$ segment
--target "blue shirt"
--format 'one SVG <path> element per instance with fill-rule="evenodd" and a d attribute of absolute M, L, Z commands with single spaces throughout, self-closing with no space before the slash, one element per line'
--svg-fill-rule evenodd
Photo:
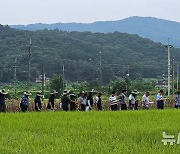
<path fill-rule="evenodd" d="M 162 101 L 163 99 L 163 97 L 159 92 L 156 97 L 156 101 Z"/>
<path fill-rule="evenodd" d="M 180 95 L 177 95 L 176 98 L 176 104 L 180 105 Z"/>
<path fill-rule="evenodd" d="M 28 96 L 24 95 L 22 98 L 21 103 L 22 104 L 26 106 L 30 105 L 29 104 Z"/>

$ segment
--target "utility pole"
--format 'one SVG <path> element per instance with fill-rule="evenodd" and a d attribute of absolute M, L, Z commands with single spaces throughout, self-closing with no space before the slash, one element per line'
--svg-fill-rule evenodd
<path fill-rule="evenodd" d="M 63 64 L 63 91 L 65 88 L 65 66 Z"/>
<path fill-rule="evenodd" d="M 172 96 L 174 96 L 174 73 L 175 75 L 174 70 L 174 58 L 173 56 L 172 63 Z"/>
<path fill-rule="evenodd" d="M 129 68 L 129 64 L 128 67 L 128 72 L 127 76 L 129 77 L 130 74 L 128 73 L 130 73 Z"/>
<path fill-rule="evenodd" d="M 30 89 L 30 77 L 31 63 L 31 53 L 32 55 L 31 50 L 31 45 L 32 47 L 31 41 L 31 37 L 30 40 L 29 46 L 28 57 L 28 78 L 27 87 L 27 91 L 31 90 Z"/>
<path fill-rule="evenodd" d="M 171 45 L 169 45 L 169 37 L 168 39 L 168 45 L 166 46 L 168 49 L 168 96 L 170 96 L 170 67 L 171 69 L 170 62 L 170 48 L 174 47 Z"/>
<path fill-rule="evenodd" d="M 126 71 L 128 71 L 126 75 L 126 90 L 128 90 L 128 84 L 129 80 L 128 82 L 129 78 L 129 64 L 127 68 L 128 70 Z"/>
<path fill-rule="evenodd" d="M 44 63 L 42 63 L 42 94 L 44 97 L 44 92 L 45 80 L 44 67 Z"/>
<path fill-rule="evenodd" d="M 100 65 L 99 68 L 99 78 L 101 86 L 102 84 L 102 52 L 100 50 L 99 55 L 100 59 L 99 60 L 100 63 L 98 64 Z"/>
<path fill-rule="evenodd" d="M 178 71 L 179 67 L 177 63 L 177 92 L 179 89 L 179 69 Z"/>
<path fill-rule="evenodd" d="M 17 66 L 18 68 L 17 63 L 17 58 L 15 58 L 15 62 L 14 66 L 12 66 L 14 69 L 14 91 L 15 97 L 17 93 L 16 89 L 17 77 Z"/>

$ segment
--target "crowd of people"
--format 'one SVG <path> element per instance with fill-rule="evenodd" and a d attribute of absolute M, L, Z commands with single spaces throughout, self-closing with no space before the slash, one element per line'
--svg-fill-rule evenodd
<path fill-rule="evenodd" d="M 163 97 L 164 91 L 160 90 L 156 97 L 156 102 L 151 102 L 149 99 L 150 93 L 148 90 L 142 97 L 141 105 L 138 104 L 140 103 L 137 98 L 137 97 L 139 93 L 137 90 L 132 91 L 128 98 L 127 95 L 127 90 L 122 90 L 121 94 L 118 96 L 116 95 L 116 91 L 112 91 L 111 95 L 109 98 L 109 104 L 110 108 L 112 111 L 123 110 L 138 110 L 138 106 L 142 106 L 142 109 L 148 110 L 150 107 L 152 103 L 156 103 L 157 107 L 157 109 L 164 109 L 164 104 L 165 98 Z M 103 110 L 102 93 L 100 92 L 96 93 L 93 89 L 87 93 L 83 91 L 79 94 L 79 98 L 75 93 L 70 93 L 70 91 L 66 90 L 64 90 L 64 91 L 59 104 L 59 108 L 64 111 L 77 111 L 75 110 L 83 111 L 87 111 L 96 110 L 101 111 Z M 23 95 L 19 104 L 20 108 L 22 112 L 26 112 L 28 110 L 29 104 L 29 96 L 31 96 L 31 94 L 29 91 L 25 91 Z M 50 94 L 47 105 L 46 107 L 47 111 L 54 111 L 55 109 L 55 103 L 56 97 L 58 93 L 54 89 Z M 42 101 L 43 95 L 41 91 L 38 91 L 34 99 L 34 107 L 35 111 L 41 111 L 42 109 Z M 9 93 L 4 90 L 0 90 L 0 112 L 6 112 L 6 95 Z M 180 108 L 180 91 L 177 91 L 177 95 L 174 101 L 175 103 L 175 108 Z"/>

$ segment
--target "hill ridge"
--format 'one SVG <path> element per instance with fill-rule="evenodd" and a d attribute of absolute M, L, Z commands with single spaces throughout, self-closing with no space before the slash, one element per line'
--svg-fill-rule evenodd
<path fill-rule="evenodd" d="M 171 44 L 175 46 L 180 47 L 180 39 L 178 35 L 180 34 L 180 23 L 178 22 L 161 19 L 156 18 L 152 17 L 142 17 L 134 16 L 132 17 L 126 18 L 121 20 L 113 21 L 99 21 L 91 23 L 84 23 L 86 24 L 80 23 L 64 23 L 44 24 L 40 23 L 36 24 L 31 24 L 26 26 L 22 25 L 11 25 L 12 28 L 20 29 L 25 30 L 33 30 L 31 31 L 46 29 L 52 30 L 57 29 L 64 31 L 77 31 L 82 32 L 89 31 L 94 33 L 97 32 L 105 33 L 118 31 L 124 33 L 132 34 L 136 34 L 144 38 L 148 38 L 156 42 L 160 42 L 163 44 L 167 44 L 168 40 L 169 37 L 170 39 Z"/>
<path fill-rule="evenodd" d="M 125 33 L 116 32 L 110 33 L 73 32 L 61 31 L 57 29 L 51 30 L 27 31 L 14 29 L 7 26 L 0 26 L 0 52 L 1 56 L 0 59 L 1 63 L 0 68 L 0 81 L 7 82 L 13 80 L 13 71 L 12 67 L 14 63 L 15 58 L 18 58 L 19 67 L 17 72 L 19 80 L 26 80 L 27 76 L 26 72 L 28 63 L 28 55 L 27 57 L 29 40 L 32 39 L 32 59 L 31 78 L 33 80 L 41 74 L 41 66 L 44 62 L 47 77 L 51 77 L 55 74 L 62 74 L 62 66 L 65 65 L 65 69 L 66 79 L 70 81 L 74 81 L 95 80 L 99 78 L 99 52 L 102 51 L 102 66 L 103 82 L 106 83 L 118 77 L 124 77 L 127 73 L 127 67 L 123 67 L 130 65 L 130 77 L 136 79 L 143 77 L 156 77 L 167 73 L 167 48 L 160 43 L 156 43 L 148 39 L 145 39 L 136 35 L 132 35 Z M 178 49 L 173 48 L 172 52 L 175 56 L 177 63 L 180 58 L 180 53 Z"/>

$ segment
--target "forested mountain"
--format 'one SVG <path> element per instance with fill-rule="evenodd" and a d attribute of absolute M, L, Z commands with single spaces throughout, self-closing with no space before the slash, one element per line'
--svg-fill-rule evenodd
<path fill-rule="evenodd" d="M 31 24 L 26 26 L 22 25 L 12 25 L 11 27 L 19 29 L 28 30 L 38 30 L 47 29 L 52 30 L 57 28 L 57 29 L 65 31 L 78 31 L 82 32 L 86 31 L 95 32 L 103 32 L 101 33 L 113 32 L 117 31 L 125 33 L 133 34 L 137 34 L 142 37 L 151 39 L 152 40 L 156 42 L 160 42 L 164 44 L 168 44 L 168 38 L 170 38 L 170 41 L 172 45 L 180 47 L 180 36 L 179 38 L 180 30 L 180 23 L 171 21 L 165 20 L 149 17 L 132 17 L 117 21 L 94 22 L 94 23 L 87 24 L 77 23 L 66 23 L 46 24 L 40 24 L 42 23 L 36 24 Z"/>
<path fill-rule="evenodd" d="M 159 43 L 155 43 L 151 40 L 142 38 L 137 35 L 131 35 L 124 33 L 117 32 L 104 34 L 102 33 L 80 32 L 65 32 L 57 30 L 26 31 L 13 29 L 7 26 L 0 26 L 0 78 L 1 82 L 13 81 L 13 67 L 15 58 L 17 58 L 18 63 L 17 74 L 18 80 L 27 80 L 28 51 L 29 41 L 31 37 L 32 43 L 32 56 L 31 64 L 32 62 L 31 77 L 33 80 L 41 74 L 42 63 L 44 63 L 47 77 L 51 77 L 55 74 L 62 74 L 62 68 L 65 64 L 65 76 L 67 80 L 73 81 L 94 80 L 99 78 L 99 71 L 100 53 L 101 51 L 102 63 L 102 78 L 104 83 L 105 83 L 117 77 L 122 77 L 128 74 L 128 64 L 129 66 L 130 78 L 149 77 L 157 77 L 157 76 L 167 72 L 167 48 Z M 180 51 L 173 48 L 172 52 L 175 56 L 175 60 L 180 60 Z"/>

